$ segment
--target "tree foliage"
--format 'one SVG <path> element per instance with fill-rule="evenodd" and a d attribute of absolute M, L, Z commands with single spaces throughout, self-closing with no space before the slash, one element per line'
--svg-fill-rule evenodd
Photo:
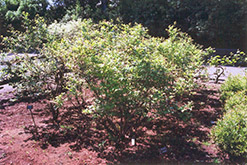
<path fill-rule="evenodd" d="M 203 0 L 201 1 L 191 0 L 137 0 L 133 1 L 129 0 L 64 0 L 55 0 L 49 6 L 47 0 L 1 0 L 0 7 L 0 15 L 3 16 L 3 22 L 7 24 L 13 24 L 17 27 L 20 26 L 20 14 L 24 11 L 29 13 L 31 18 L 33 18 L 35 14 L 46 16 L 49 21 L 60 20 L 66 21 L 79 18 L 90 18 L 97 22 L 103 19 L 121 20 L 125 23 L 140 23 L 149 29 L 149 34 L 156 36 L 167 36 L 168 34 L 163 31 L 171 24 L 176 21 L 178 27 L 187 32 L 199 43 L 206 46 L 211 46 L 219 48 L 239 48 L 245 51 L 246 47 L 246 33 L 247 29 L 246 25 L 247 11 L 247 0 Z"/>
<path fill-rule="evenodd" d="M 214 0 L 203 1 L 187 0 L 172 0 L 168 1 L 156 0 L 134 1 L 127 0 L 119 2 L 120 14 L 125 22 L 136 22 L 141 23 L 145 26 L 150 27 L 150 34 L 163 36 L 163 30 L 170 24 L 175 21 L 177 22 L 178 26 L 189 33 L 198 42 L 206 46 L 210 45 L 215 47 L 238 48 L 245 49 L 246 47 L 245 43 L 246 29 L 247 3 L 246 0 L 220 0 L 222 1 Z"/>
<path fill-rule="evenodd" d="M 48 2 L 45 0 L 0 0 L 0 41 L 1 43 L 2 37 L 2 35 L 5 36 L 11 35 L 10 29 L 13 28 L 16 30 L 22 31 L 26 29 L 22 27 L 24 23 L 23 20 L 22 13 L 24 12 L 28 13 L 29 19 L 34 19 L 34 18 L 37 14 L 41 16 L 45 15 L 47 11 Z M 1 44 L 0 43 L 0 48 L 1 48 Z"/>

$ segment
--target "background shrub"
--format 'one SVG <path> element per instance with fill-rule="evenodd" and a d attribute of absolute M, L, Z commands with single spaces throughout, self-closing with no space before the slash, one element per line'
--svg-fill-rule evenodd
<path fill-rule="evenodd" d="M 247 108 L 246 104 L 235 105 L 231 110 L 229 109 L 224 115 L 222 119 L 218 121 L 216 126 L 213 128 L 212 132 L 212 136 L 214 140 L 223 153 L 225 153 L 229 155 L 231 159 L 236 160 L 242 160 L 239 158 L 247 158 Z"/>
<path fill-rule="evenodd" d="M 5 53 L 9 51 L 19 53 L 25 52 L 26 53 L 31 53 L 38 52 L 40 48 L 42 48 L 44 44 L 52 40 L 52 39 L 48 32 L 47 25 L 45 21 L 42 17 L 36 16 L 35 19 L 31 20 L 29 18 L 29 14 L 24 12 L 22 13 L 23 23 L 23 32 L 16 30 L 12 29 L 11 33 L 12 35 L 3 38 L 3 43 L 2 43 L 5 49 L 4 48 Z"/>
<path fill-rule="evenodd" d="M 241 91 L 234 94 L 226 100 L 224 107 L 224 111 L 225 109 L 226 111 L 231 110 L 235 108 L 235 106 L 243 104 L 241 105 L 247 105 L 247 97 L 245 89 L 244 91 Z"/>
<path fill-rule="evenodd" d="M 79 33 L 80 33 L 82 26 L 80 26 L 84 23 L 79 19 L 77 20 L 72 20 L 65 23 L 61 22 L 58 23 L 56 22 L 53 23 L 48 26 L 48 30 L 49 34 L 56 38 L 56 39 L 69 38 L 74 38 Z"/>
<path fill-rule="evenodd" d="M 228 154 L 231 160 L 238 161 L 246 161 L 247 155 L 247 111 L 246 82 L 246 77 L 236 76 L 230 76 L 226 81 L 221 87 L 221 99 L 225 102 L 224 107 L 225 111 L 222 118 L 218 121 L 216 126 L 212 130 L 212 136 L 215 142 L 224 154 Z"/>
<path fill-rule="evenodd" d="M 246 77 L 238 76 L 229 76 L 227 80 L 226 80 L 224 84 L 222 84 L 220 89 L 221 91 L 221 100 L 224 102 L 229 98 L 233 96 L 235 93 L 246 90 L 247 84 L 247 79 Z"/>

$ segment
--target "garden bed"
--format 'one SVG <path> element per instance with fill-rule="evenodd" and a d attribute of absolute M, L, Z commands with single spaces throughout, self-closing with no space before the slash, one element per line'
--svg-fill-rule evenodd
<path fill-rule="evenodd" d="M 194 102 L 194 106 L 192 110 L 192 116 L 190 120 L 186 122 L 177 119 L 173 116 L 168 116 L 154 120 L 151 125 L 144 127 L 146 136 L 136 137 L 136 146 L 129 145 L 121 154 L 121 155 L 114 153 L 114 147 L 109 143 L 104 141 L 106 135 L 98 129 L 94 129 L 92 125 L 87 125 L 87 121 L 91 117 L 78 120 L 78 116 L 72 115 L 73 111 L 64 110 L 59 129 L 51 122 L 49 112 L 44 111 L 46 99 L 32 102 L 16 102 L 9 104 L 5 101 L 5 106 L 0 109 L 0 134 L 0 163 L 7 164 L 77 164 L 102 164 L 120 162 L 128 164 L 131 163 L 146 163 L 150 164 L 170 162 L 196 163 L 215 162 L 225 161 L 220 159 L 217 154 L 218 150 L 209 138 L 210 130 L 215 122 L 221 115 L 222 110 L 218 90 L 220 85 L 211 84 L 207 84 L 207 88 L 202 88 L 195 93 L 191 98 Z M 34 136 L 34 128 L 30 112 L 26 109 L 28 104 L 33 104 L 34 119 L 38 127 L 39 135 L 37 140 Z M 76 119 L 70 121 L 71 116 Z M 166 148 L 164 152 L 160 150 Z M 69 122 L 74 120 L 74 123 Z"/>

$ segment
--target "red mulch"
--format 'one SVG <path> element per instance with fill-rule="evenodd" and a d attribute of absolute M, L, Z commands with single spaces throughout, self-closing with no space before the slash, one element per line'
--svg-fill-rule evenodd
<path fill-rule="evenodd" d="M 40 100 L 35 102 L 29 103 L 25 101 L 10 103 L 6 94 L 6 98 L 0 97 L 0 164 L 58 164 L 103 164 L 120 163 L 129 164 L 129 163 L 138 164 L 179 163 L 210 163 L 223 160 L 218 158 L 218 151 L 216 147 L 210 139 L 209 134 L 214 122 L 221 116 L 222 107 L 220 102 L 218 93 L 219 85 L 212 84 L 208 84 L 208 89 L 199 89 L 191 98 L 194 102 L 194 106 L 191 113 L 191 118 L 187 121 L 182 121 L 177 117 L 171 116 L 153 121 L 150 125 L 144 128 L 145 136 L 136 137 L 136 146 L 128 145 L 121 155 L 115 153 L 114 147 L 106 140 L 106 134 L 104 130 L 98 129 L 94 122 L 86 122 L 92 120 L 84 116 L 78 117 L 73 109 L 68 108 L 62 112 L 62 116 L 59 118 L 60 122 L 60 129 L 52 121 L 46 106 L 46 100 Z M 26 108 L 28 104 L 32 104 L 34 108 L 33 111 L 35 121 L 38 127 L 39 136 L 35 135 L 35 131 L 30 113 Z M 163 153 L 159 150 L 164 147 L 168 150 Z"/>

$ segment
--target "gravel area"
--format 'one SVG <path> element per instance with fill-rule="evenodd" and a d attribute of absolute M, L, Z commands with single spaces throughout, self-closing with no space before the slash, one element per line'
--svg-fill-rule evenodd
<path fill-rule="evenodd" d="M 247 67 L 237 67 L 227 66 L 222 67 L 224 68 L 224 73 L 221 75 L 220 80 L 221 82 L 226 80 L 230 75 L 235 76 L 239 75 L 240 76 L 245 76 L 247 72 L 245 71 L 247 71 Z M 215 67 L 207 67 L 207 71 L 208 75 L 211 80 L 214 79 L 215 79 L 216 75 L 215 76 L 216 70 L 219 68 Z"/>

